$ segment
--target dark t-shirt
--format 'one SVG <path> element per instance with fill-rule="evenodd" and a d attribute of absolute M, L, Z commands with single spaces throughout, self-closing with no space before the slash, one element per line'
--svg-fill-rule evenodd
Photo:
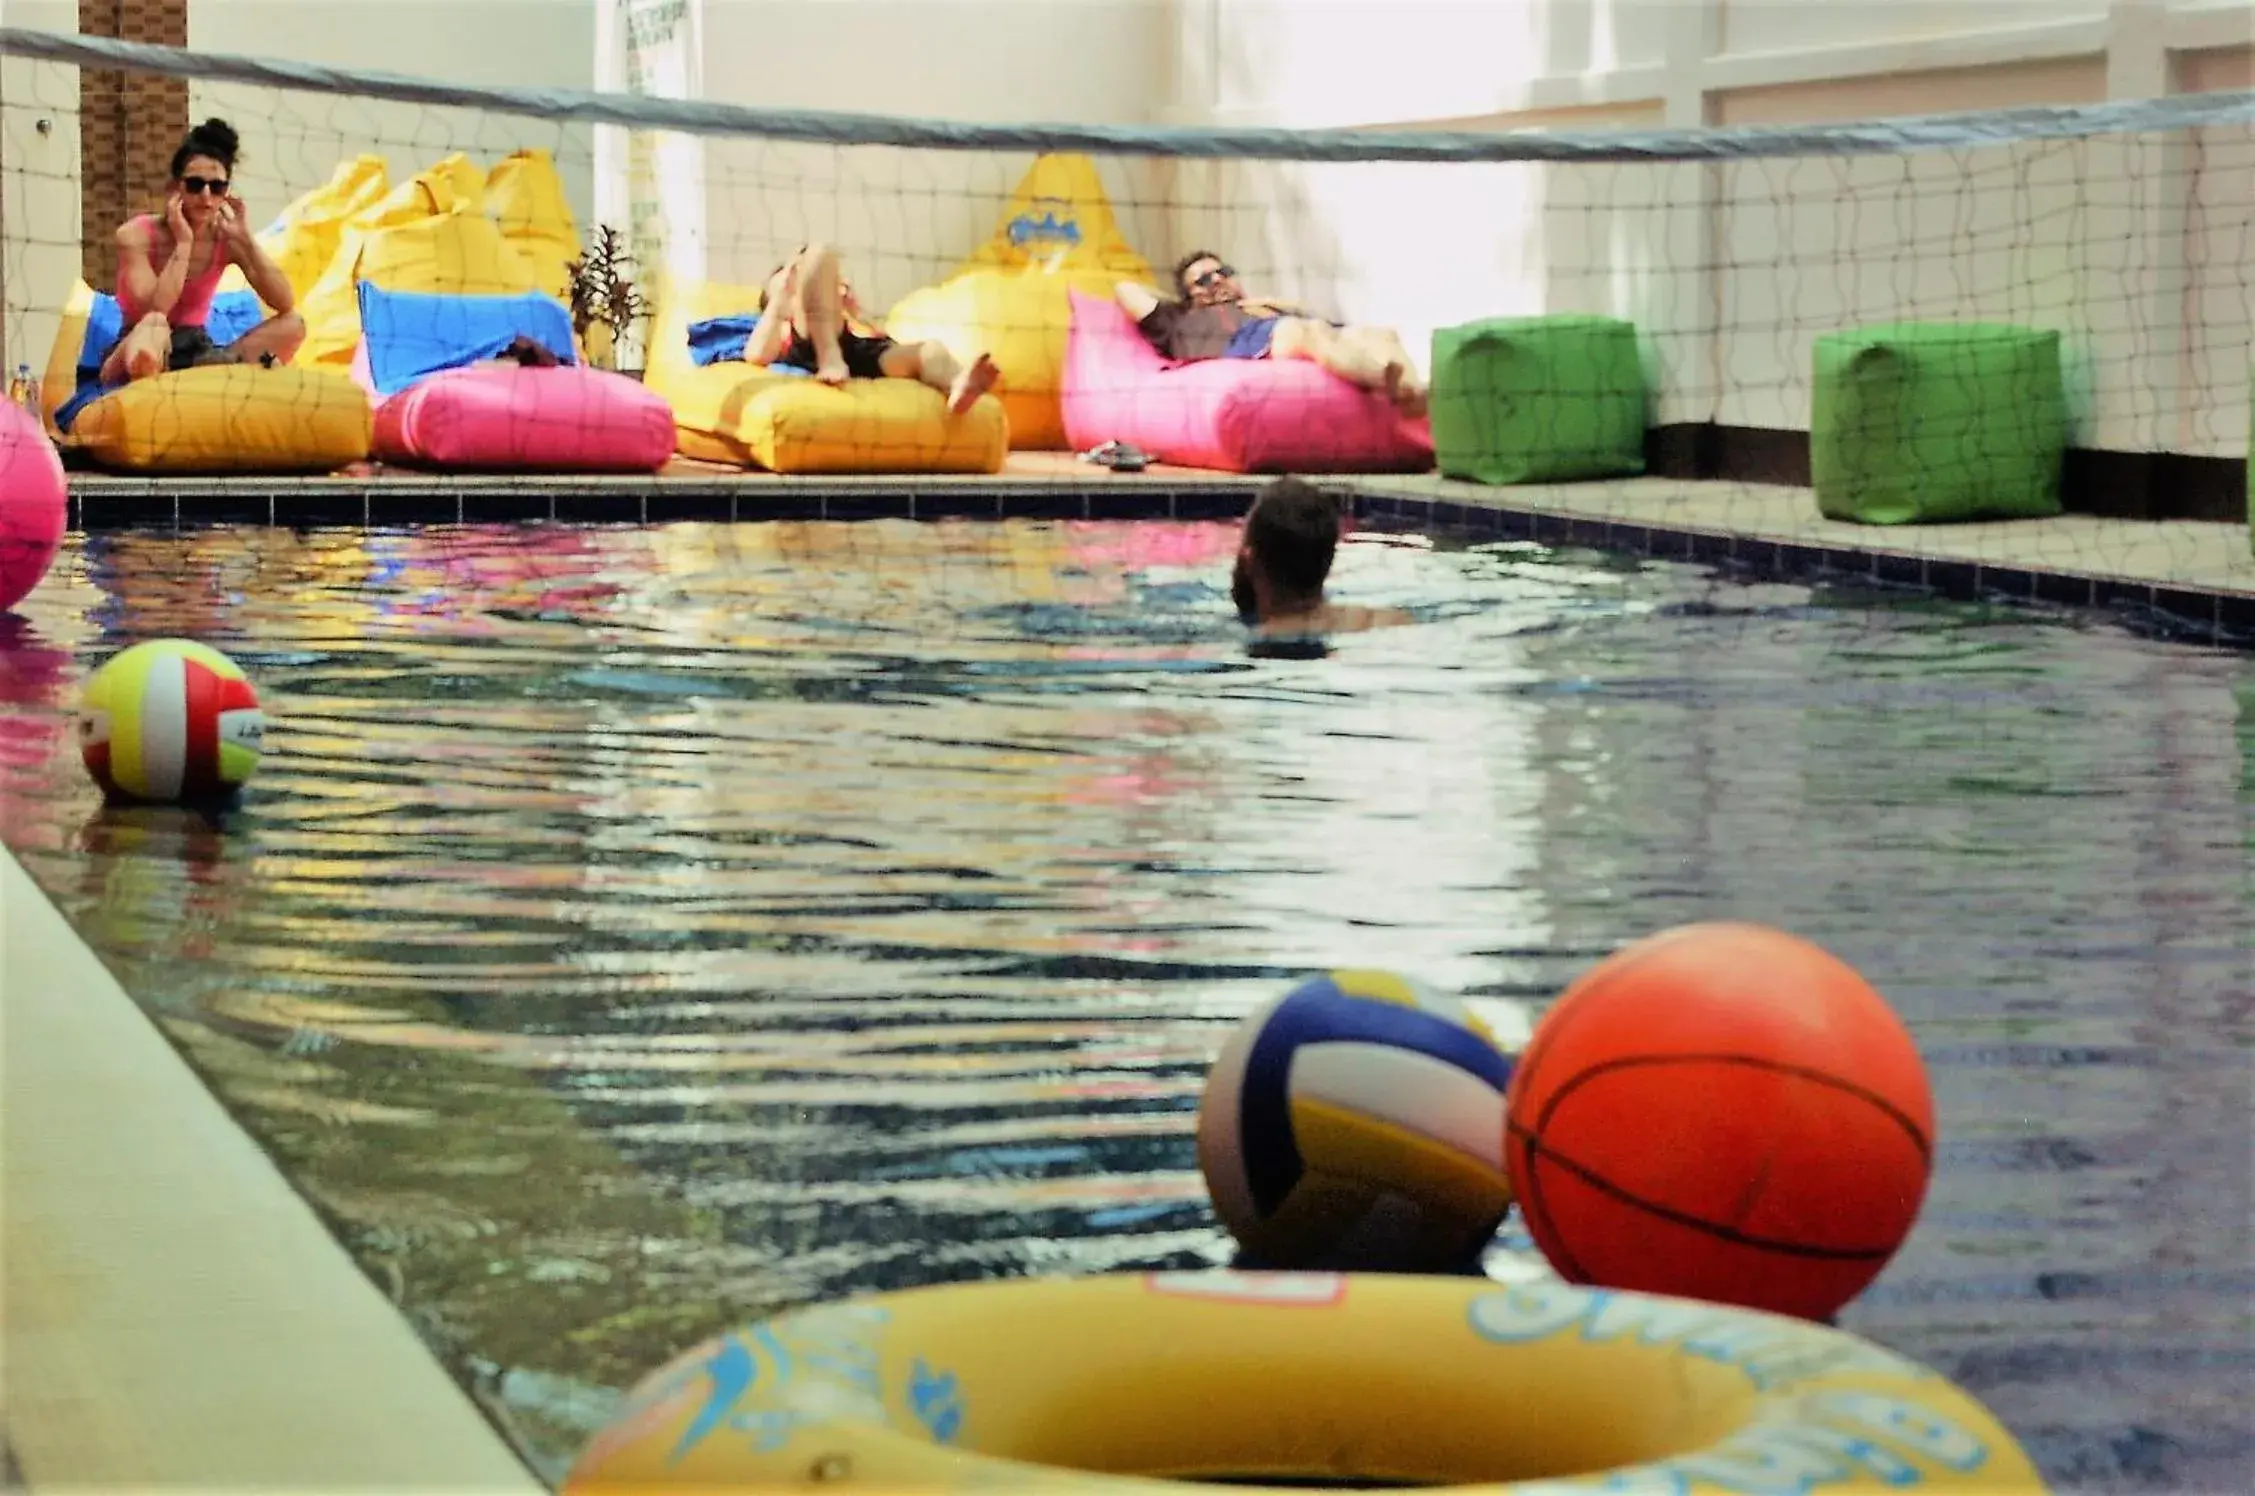
<path fill-rule="evenodd" d="M 1180 302 L 1162 302 L 1137 324 L 1148 340 L 1169 359 L 1184 361 L 1218 358 L 1224 355 L 1233 336 L 1250 318 L 1234 304 L 1195 306 Z"/>

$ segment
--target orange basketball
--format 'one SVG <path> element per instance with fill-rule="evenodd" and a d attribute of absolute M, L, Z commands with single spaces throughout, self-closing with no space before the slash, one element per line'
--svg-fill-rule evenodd
<path fill-rule="evenodd" d="M 1631 944 L 1589 970 L 1540 1018 L 1507 1092 L 1506 1165 L 1529 1230 L 1553 1267 L 1572 1282 L 1681 1296 L 1827 1319 L 1868 1285 L 1908 1236 L 1930 1179 L 1934 1109 L 1924 1065 L 1908 1032 L 1878 993 L 1852 968 L 1812 943 L 1763 926 L 1718 923 L 1683 926 Z"/>

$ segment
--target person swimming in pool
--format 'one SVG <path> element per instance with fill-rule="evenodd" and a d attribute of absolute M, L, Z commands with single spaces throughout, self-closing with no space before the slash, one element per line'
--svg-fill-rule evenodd
<path fill-rule="evenodd" d="M 1257 638 L 1298 638 L 1364 630 L 1414 622 L 1406 610 L 1331 603 L 1324 589 L 1348 516 L 1336 496 L 1304 480 L 1289 476 L 1277 479 L 1261 492 L 1246 517 L 1231 590 L 1243 621 L 1253 627 Z"/>
<path fill-rule="evenodd" d="M 772 274 L 763 288 L 759 318 L 746 345 L 743 361 L 755 365 L 782 364 L 810 372 L 817 381 L 834 386 L 853 378 L 900 378 L 920 381 L 947 396 L 949 412 L 961 415 L 996 384 L 1000 371 L 985 352 L 963 366 L 941 342 L 898 343 L 863 312 L 831 246 L 816 244 L 803 247 Z"/>
<path fill-rule="evenodd" d="M 1271 300 L 1247 297 L 1234 267 L 1202 248 L 1183 257 L 1173 270 L 1177 300 L 1167 301 L 1149 288 L 1126 280 L 1115 285 L 1116 298 L 1152 345 L 1172 360 L 1296 358 L 1315 362 L 1362 388 L 1381 391 L 1406 415 L 1419 415 L 1427 409 L 1428 395 L 1398 334 L 1390 329 L 1339 325 Z"/>
<path fill-rule="evenodd" d="M 172 156 L 164 215 L 138 215 L 119 228 L 116 292 L 125 331 L 103 360 L 100 377 L 106 387 L 165 373 L 215 363 L 288 363 L 307 333 L 287 277 L 254 237 L 244 203 L 231 190 L 240 137 L 223 119 L 212 118 L 190 129 Z M 237 266 L 272 315 L 227 345 L 217 345 L 206 330 L 212 303 L 228 267 Z"/>

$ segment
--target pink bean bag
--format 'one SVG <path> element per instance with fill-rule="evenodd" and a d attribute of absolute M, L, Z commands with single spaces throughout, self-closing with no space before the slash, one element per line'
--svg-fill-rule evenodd
<path fill-rule="evenodd" d="M 1404 417 L 1381 395 L 1359 389 L 1312 362 L 1292 359 L 1169 361 L 1157 351 L 1116 301 L 1075 291 L 1061 393 L 1063 421 L 1069 444 L 1084 451 L 1108 441 L 1128 442 L 1165 463 L 1237 472 L 1339 472 L 1424 471 L 1434 464 L 1429 422 Z"/>
<path fill-rule="evenodd" d="M 378 403 L 371 453 L 379 461 L 455 469 L 567 472 L 654 472 L 672 458 L 677 440 L 673 412 L 666 400 L 627 376 L 583 366 L 527 367 L 514 364 L 490 364 L 438 371 Z M 365 370 L 365 351 L 356 369 Z"/>
<path fill-rule="evenodd" d="M 65 474 L 58 455 L 39 418 L 14 403 L 0 404 L 0 613 L 8 610 L 30 593 L 44 577 L 56 555 L 67 524 L 68 495 Z"/>

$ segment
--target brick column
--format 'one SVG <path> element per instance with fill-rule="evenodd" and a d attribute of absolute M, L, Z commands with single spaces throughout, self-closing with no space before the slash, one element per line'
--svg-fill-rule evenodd
<path fill-rule="evenodd" d="M 80 78 L 82 261 L 85 280 L 97 289 L 109 289 L 115 273 L 114 233 L 131 213 L 154 207 L 171 155 L 189 124 L 189 94 L 186 80 L 146 74 L 86 70 Z M 182 47 L 187 45 L 187 0 L 78 0 L 78 30 L 83 34 Z"/>

